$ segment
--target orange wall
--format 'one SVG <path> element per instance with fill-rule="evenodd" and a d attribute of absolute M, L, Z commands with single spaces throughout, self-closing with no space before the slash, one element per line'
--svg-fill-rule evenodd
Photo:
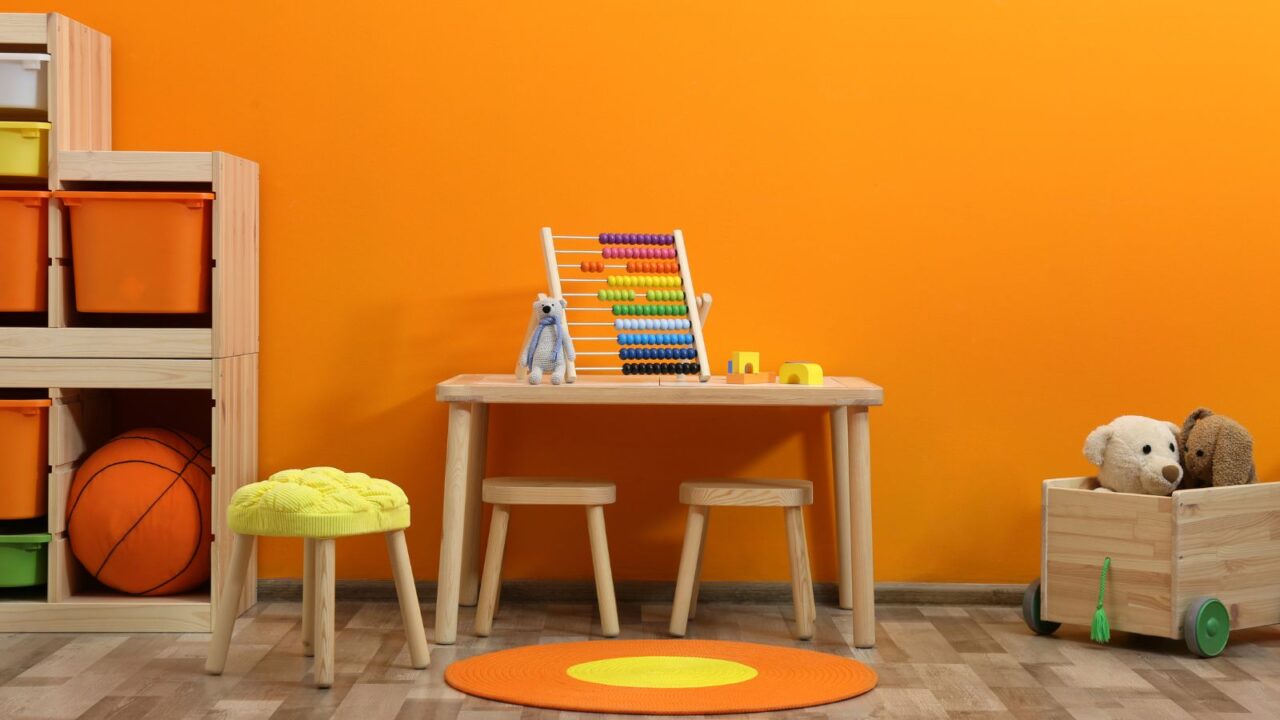
<path fill-rule="evenodd" d="M 402 483 L 417 513 L 409 538 L 418 576 L 435 577 L 446 411 L 432 399 L 434 383 L 458 372 L 509 369 L 542 274 L 536 232 L 544 223 L 575 232 L 686 230 L 699 286 L 717 297 L 707 336 L 718 368 L 733 348 L 760 349 L 769 364 L 796 357 L 821 361 L 830 374 L 861 374 L 886 386 L 888 404 L 872 414 L 877 579 L 885 581 L 1025 581 L 1037 573 L 1039 479 L 1089 472 L 1079 450 L 1089 429 L 1126 411 L 1179 420 L 1199 403 L 1235 416 L 1254 430 L 1262 476 L 1280 476 L 1280 386 L 1276 385 L 1280 298 L 1280 69 L 1274 51 L 1280 13 L 1274 3 L 1069 2 L 555 3 L 312 3 L 5 0 L 3 10 L 60 10 L 114 36 L 116 146 L 121 149 L 226 150 L 259 160 L 263 169 L 262 471 L 317 463 L 364 470 Z M 682 523 L 674 486 L 698 473 L 807 474 L 821 487 L 810 523 L 818 579 L 835 578 L 825 420 L 814 412 L 496 409 L 493 417 L 492 471 L 599 473 L 619 480 L 621 503 L 608 517 L 619 578 L 673 578 Z M 723 512 L 712 525 L 706 572 L 711 579 L 779 579 L 786 575 L 781 518 Z M 516 514 L 509 577 L 588 577 L 591 565 L 578 513 Z M 341 543 L 338 568 L 344 577 L 388 577 L 380 542 Z M 260 553 L 264 576 L 298 575 L 300 547 L 272 541 Z"/>

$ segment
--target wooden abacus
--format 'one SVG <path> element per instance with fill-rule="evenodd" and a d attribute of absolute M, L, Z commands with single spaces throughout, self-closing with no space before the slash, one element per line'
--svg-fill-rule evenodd
<path fill-rule="evenodd" d="M 574 336 L 575 343 L 609 342 L 622 346 L 619 350 L 578 350 L 577 356 L 610 356 L 622 361 L 620 365 L 570 366 L 570 378 L 575 371 L 620 372 L 625 375 L 697 375 L 703 383 L 711 378 L 702 328 L 711 304 L 710 294 L 696 295 L 682 232 L 678 228 L 670 234 L 604 233 L 597 235 L 555 235 L 548 226 L 541 230 L 548 285 L 553 298 L 585 298 L 596 303 L 571 301 L 566 310 L 578 318 L 580 313 L 612 313 L 614 321 L 569 320 L 568 326 L 610 328 L 618 332 L 612 335 Z M 598 292 L 563 292 L 562 283 L 605 284 Z M 556 241 L 594 241 L 599 247 L 556 247 Z M 591 255 L 600 257 L 575 264 L 560 261 L 561 256 Z M 560 278 L 562 269 L 574 272 L 576 277 Z"/>

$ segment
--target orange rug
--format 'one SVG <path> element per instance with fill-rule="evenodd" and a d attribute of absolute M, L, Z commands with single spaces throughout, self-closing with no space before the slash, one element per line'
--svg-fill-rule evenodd
<path fill-rule="evenodd" d="M 455 662 L 444 672 L 447 684 L 467 694 L 513 704 L 568 711 L 635 714 L 688 715 L 765 712 L 827 704 L 860 695 L 875 687 L 878 678 L 871 669 L 853 660 L 812 651 L 737 642 L 674 640 L 608 640 L 528 646 L 491 653 Z"/>

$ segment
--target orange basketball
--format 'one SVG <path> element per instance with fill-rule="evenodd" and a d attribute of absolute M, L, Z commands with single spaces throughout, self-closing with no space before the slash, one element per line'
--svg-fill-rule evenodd
<path fill-rule="evenodd" d="M 67 500 L 67 533 L 73 555 L 87 571 L 103 584 L 121 592 L 142 595 L 167 595 L 188 591 L 208 581 L 210 574 L 210 519 L 211 467 L 209 444 L 186 433 L 149 427 L 121 434 L 91 454 L 76 472 Z"/>

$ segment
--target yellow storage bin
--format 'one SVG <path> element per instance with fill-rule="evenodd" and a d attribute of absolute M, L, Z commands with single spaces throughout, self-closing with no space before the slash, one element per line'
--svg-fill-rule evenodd
<path fill-rule="evenodd" d="M 11 177 L 48 177 L 48 138 L 51 124 L 46 122 L 28 122 L 0 121 L 0 176 Z"/>

